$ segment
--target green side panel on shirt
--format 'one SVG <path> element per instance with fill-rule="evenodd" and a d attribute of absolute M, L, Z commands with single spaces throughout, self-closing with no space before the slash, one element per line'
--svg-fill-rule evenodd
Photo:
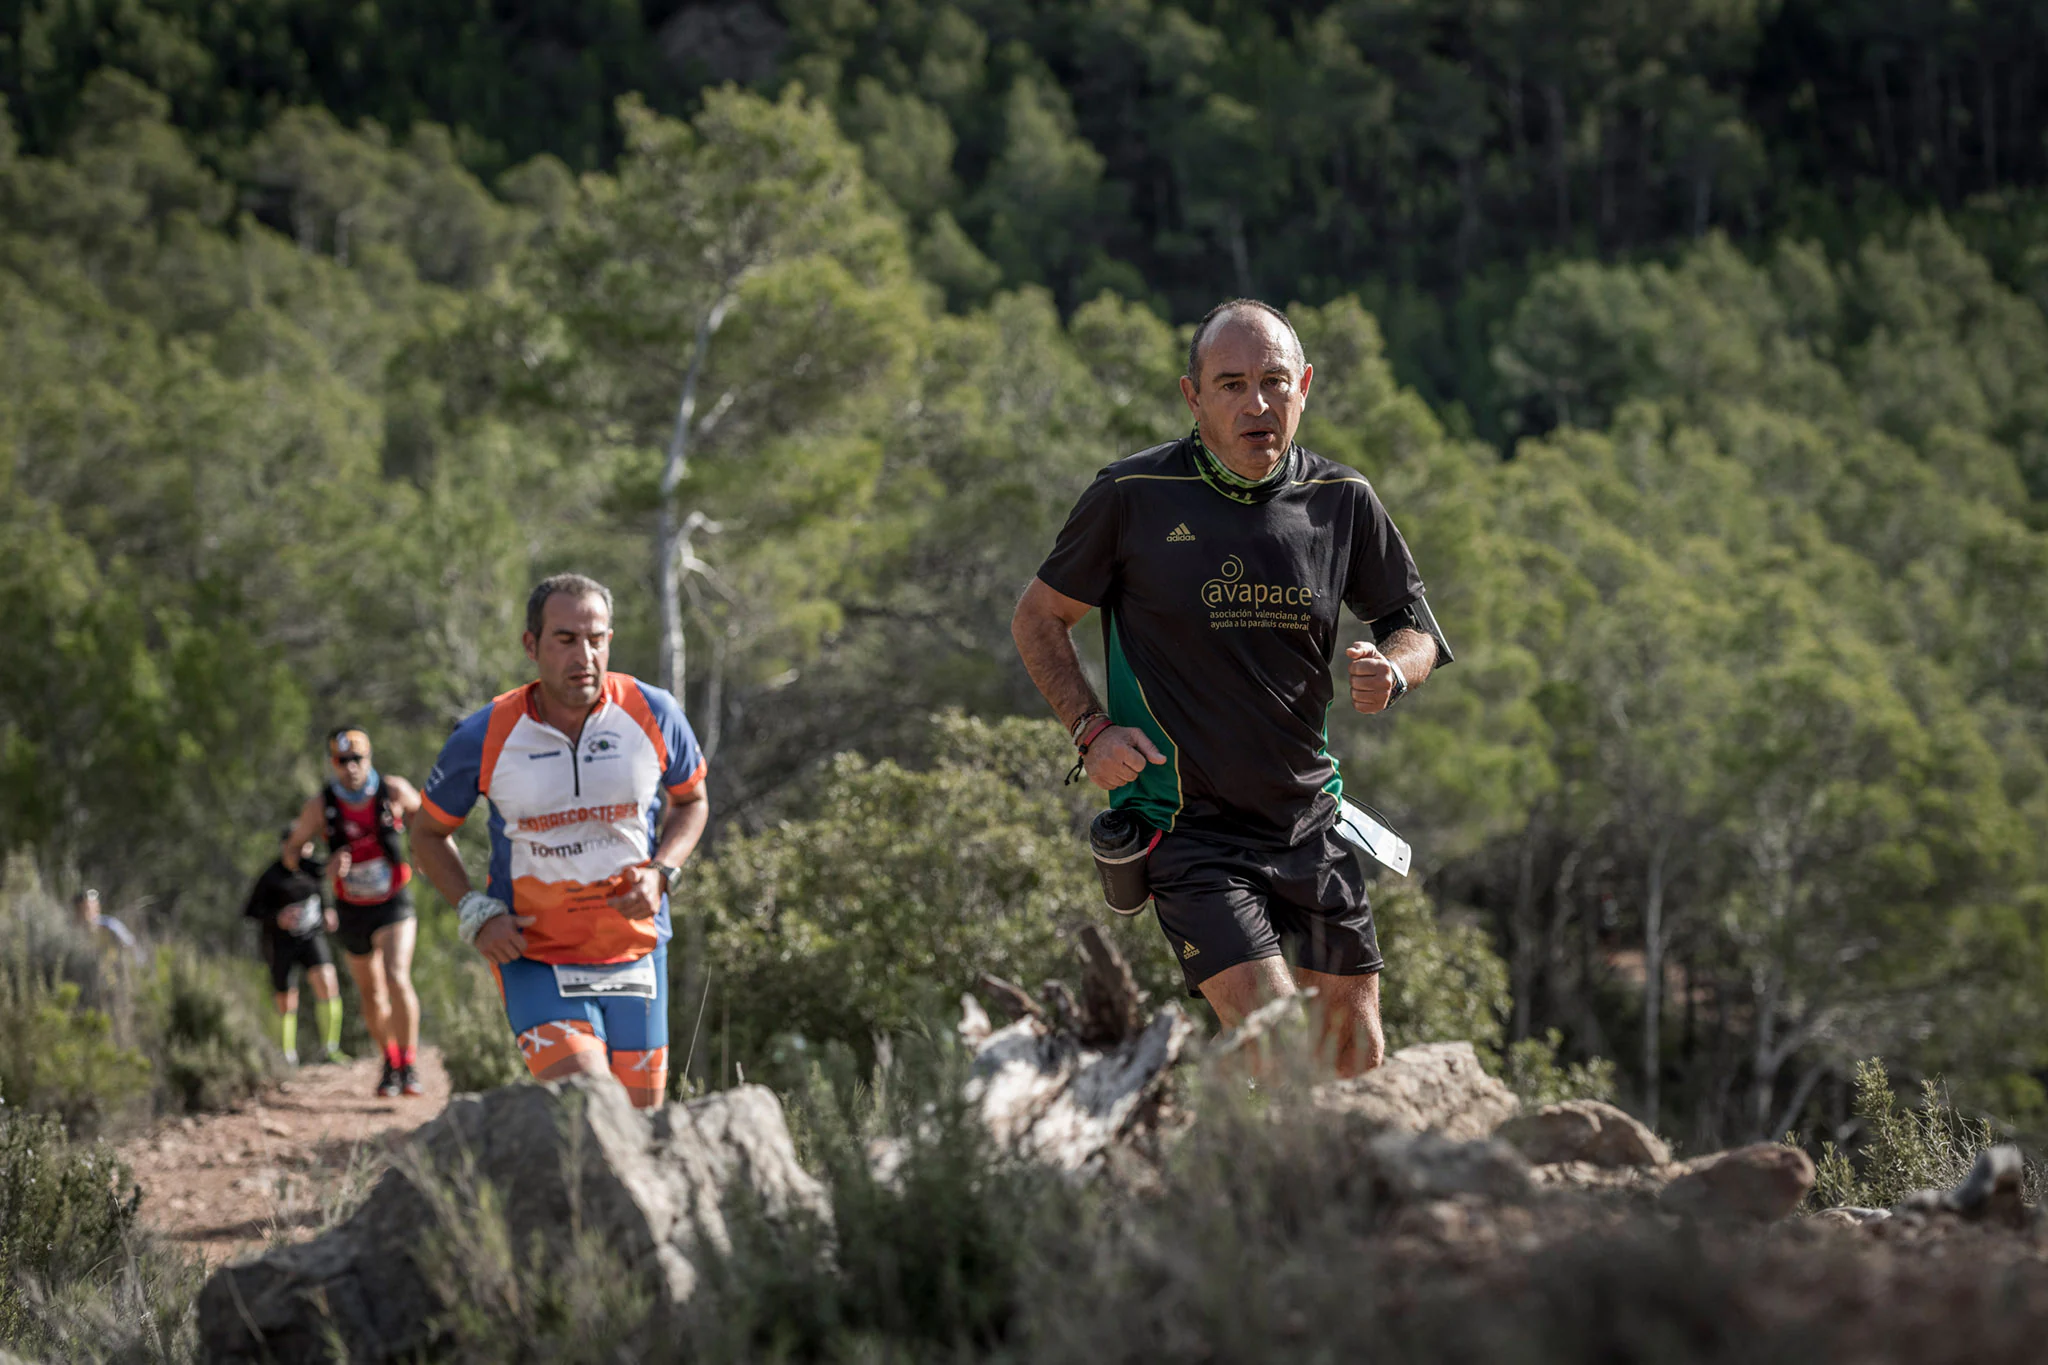
<path fill-rule="evenodd" d="M 1172 831 L 1182 804 L 1178 748 L 1157 719 L 1124 652 L 1114 615 L 1105 611 L 1105 633 L 1107 641 L 1108 703 L 1111 720 L 1118 725 L 1136 727 L 1146 734 L 1168 761 L 1163 764 L 1148 764 L 1136 779 L 1112 792 L 1111 804 L 1113 808 L 1133 810 L 1157 830 Z"/>
<path fill-rule="evenodd" d="M 1341 801 L 1343 793 L 1343 782 L 1339 763 L 1329 752 L 1328 729 L 1327 717 L 1330 707 L 1326 705 L 1326 715 L 1322 736 L 1323 742 L 1318 754 L 1328 759 L 1332 769 L 1332 777 L 1321 789 Z"/>

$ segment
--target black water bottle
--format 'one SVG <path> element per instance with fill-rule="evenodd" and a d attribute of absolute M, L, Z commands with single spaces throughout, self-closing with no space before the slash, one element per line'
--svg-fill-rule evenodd
<path fill-rule="evenodd" d="M 1118 914 L 1127 916 L 1138 913 L 1151 898 L 1146 861 L 1161 835 L 1137 817 L 1122 810 L 1110 809 L 1102 811 L 1090 825 L 1090 845 L 1101 878 L 1106 904 Z"/>

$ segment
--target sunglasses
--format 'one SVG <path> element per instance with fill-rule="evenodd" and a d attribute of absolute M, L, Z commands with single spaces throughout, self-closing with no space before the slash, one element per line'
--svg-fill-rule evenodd
<path fill-rule="evenodd" d="M 359 754 L 343 755 L 334 756 L 333 761 L 340 766 L 350 766 L 366 762 L 365 756 Z"/>

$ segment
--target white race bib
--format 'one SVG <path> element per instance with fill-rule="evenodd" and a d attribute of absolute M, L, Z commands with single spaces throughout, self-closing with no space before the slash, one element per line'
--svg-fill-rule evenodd
<path fill-rule="evenodd" d="M 311 933 L 322 919 L 321 899 L 316 895 L 286 907 L 278 915 L 279 925 L 286 933 L 301 936 Z"/>
<path fill-rule="evenodd" d="M 394 874 L 392 864 L 382 856 L 365 861 L 354 861 L 343 879 L 342 890 L 346 898 L 356 903 L 372 903 L 388 900 L 392 893 Z"/>
<path fill-rule="evenodd" d="M 629 963 L 597 966 L 553 965 L 558 991 L 564 998 L 612 998 L 629 997 L 651 999 L 658 994 L 654 958 L 650 955 Z"/>
<path fill-rule="evenodd" d="M 1392 830 L 1361 808 L 1348 800 L 1341 800 L 1337 834 L 1398 875 L 1407 876 L 1412 862 L 1412 849 Z"/>

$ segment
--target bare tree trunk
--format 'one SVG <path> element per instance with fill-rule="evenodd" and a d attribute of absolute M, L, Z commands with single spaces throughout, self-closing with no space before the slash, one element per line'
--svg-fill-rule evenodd
<path fill-rule="evenodd" d="M 1513 1001 L 1512 1040 L 1517 1041 L 1532 1036 L 1535 965 L 1539 956 L 1540 944 L 1534 921 L 1535 883 L 1534 869 L 1536 838 L 1535 820 L 1531 819 L 1525 832 L 1520 853 L 1520 863 L 1513 921 L 1514 926 L 1511 961 L 1511 993 Z"/>
<path fill-rule="evenodd" d="M 1461 281 L 1468 272 L 1481 223 L 1481 212 L 1473 157 L 1468 156 L 1460 159 L 1458 166 L 1458 180 L 1461 203 L 1461 214 L 1454 245 L 1454 273 Z"/>
<path fill-rule="evenodd" d="M 1509 67 L 1507 100 L 1509 108 L 1507 123 L 1510 133 L 1511 157 L 1517 172 L 1521 171 L 1526 152 L 1525 116 L 1523 94 L 1523 74 L 1519 62 L 1511 62 Z"/>
<path fill-rule="evenodd" d="M 1989 59 L 1980 57 L 1979 70 L 1983 157 L 1985 177 L 1985 190 L 1995 193 L 1999 183 L 1997 160 L 1997 129 L 1994 80 L 1992 64 Z"/>
<path fill-rule="evenodd" d="M 1597 211 L 1598 243 L 1604 254 L 1612 250 L 1617 216 L 1615 156 L 1617 139 L 1609 138 L 1609 121 L 1604 111 L 1598 115 L 1596 125 L 1598 177 Z"/>
<path fill-rule="evenodd" d="M 1230 209 L 1228 219 L 1229 245 L 1240 297 L 1252 297 L 1254 293 L 1247 241 L 1242 212 L 1234 206 Z"/>
<path fill-rule="evenodd" d="M 730 305 L 730 293 L 721 293 L 698 323 L 679 401 L 677 415 L 666 455 L 659 488 L 660 498 L 656 547 L 660 626 L 659 658 L 661 687 L 681 698 L 687 681 L 686 641 L 683 617 L 683 589 L 684 561 L 693 524 L 675 506 L 675 493 L 688 468 L 699 384 L 711 341 Z"/>
<path fill-rule="evenodd" d="M 1556 231 L 1560 244 L 1569 242 L 1571 229 L 1570 186 L 1567 165 L 1566 106 L 1561 88 L 1553 81 L 1543 86 L 1549 125 L 1551 168 Z"/>
<path fill-rule="evenodd" d="M 1878 113 L 1878 141 L 1880 152 L 1880 165 L 1887 178 L 1896 183 L 1899 177 L 1896 161 L 1895 135 L 1887 82 L 1882 63 L 1873 56 L 1867 63 Z"/>
<path fill-rule="evenodd" d="M 1795 1086 L 1792 1096 L 1784 1109 L 1765 1135 L 1767 1140 L 1780 1140 L 1797 1121 L 1819 1083 L 1829 1072 L 1828 1066 L 1820 1061 L 1808 1067 Z"/>
<path fill-rule="evenodd" d="M 1751 1108 L 1753 1128 L 1758 1140 L 1767 1140 L 1776 1080 L 1782 1062 L 1774 1043 L 1774 1027 L 1776 1023 L 1777 985 L 1773 973 L 1768 968 L 1762 978 L 1753 982 L 1754 1020 Z"/>
<path fill-rule="evenodd" d="M 1671 840 L 1670 827 L 1666 826 L 1660 833 L 1652 850 L 1648 872 L 1643 916 L 1645 977 L 1643 1013 L 1644 1121 L 1654 1128 L 1658 1122 L 1661 1072 L 1661 1028 L 1663 961 L 1662 913 L 1665 890 L 1665 867 Z"/>

